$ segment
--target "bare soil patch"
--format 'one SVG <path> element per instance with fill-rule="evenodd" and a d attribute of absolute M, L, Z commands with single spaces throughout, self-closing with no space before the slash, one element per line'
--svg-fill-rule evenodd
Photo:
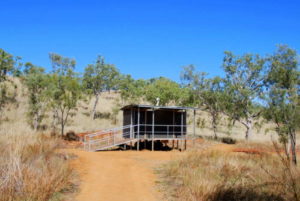
<path fill-rule="evenodd" d="M 167 151 L 169 152 L 157 151 L 153 152 L 149 151 L 113 151 L 91 152 L 82 151 L 82 150 L 73 149 L 69 151 L 78 156 L 73 162 L 73 166 L 79 173 L 81 182 L 80 185 L 80 191 L 76 197 L 76 200 L 81 201 L 131 201 L 150 201 L 161 200 L 161 195 L 155 185 L 156 180 L 156 176 L 154 173 L 154 168 L 176 156 L 181 153 L 177 151 Z"/>

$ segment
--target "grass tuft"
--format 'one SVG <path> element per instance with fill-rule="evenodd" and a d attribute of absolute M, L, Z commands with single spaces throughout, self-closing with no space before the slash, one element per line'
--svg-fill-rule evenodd
<path fill-rule="evenodd" d="M 170 162 L 161 168 L 160 172 L 163 178 L 163 187 L 168 193 L 167 197 L 171 196 L 170 200 L 179 200 L 192 201 L 196 200 L 211 201 L 268 201 L 272 200 L 277 201 L 299 201 L 300 189 L 300 172 L 299 168 L 292 165 L 282 157 L 275 154 L 266 153 L 254 154 L 250 151 L 240 152 L 235 152 L 218 150 L 202 151 L 194 151 L 187 152 L 187 153 L 181 157 Z"/>
<path fill-rule="evenodd" d="M 58 144 L 58 140 L 42 135 L 31 135 L 23 134 L 21 135 L 1 135 L 0 140 L 0 201 L 42 201 L 54 199 L 59 201 L 60 193 L 72 190 L 73 184 L 73 171 L 70 166 L 65 153 L 59 152 L 56 149 Z"/>

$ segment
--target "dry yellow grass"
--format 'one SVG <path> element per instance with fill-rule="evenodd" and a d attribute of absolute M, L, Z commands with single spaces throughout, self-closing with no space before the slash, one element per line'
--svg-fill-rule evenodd
<path fill-rule="evenodd" d="M 298 201 L 300 198 L 300 169 L 292 165 L 287 161 L 275 154 L 265 153 L 260 152 L 257 154 L 250 153 L 232 152 L 227 149 L 222 148 L 218 149 L 211 149 L 206 151 L 194 150 L 186 153 L 178 159 L 172 161 L 158 171 L 163 175 L 163 186 L 166 190 L 168 200 L 201 201 L 266 201 L 272 200 L 281 201 Z M 249 143 L 247 146 L 252 147 Z M 261 147 L 265 146 L 261 144 Z"/>
<path fill-rule="evenodd" d="M 20 200 L 24 201 L 60 200 L 63 191 L 68 191 L 72 186 L 72 172 L 65 154 L 57 151 L 58 141 L 35 132 L 28 124 L 26 115 L 28 106 L 26 90 L 16 78 L 17 90 L 17 104 L 10 104 L 3 113 L 4 117 L 0 123 L 0 201 Z M 183 157 L 170 163 L 163 171 L 169 188 L 172 187 L 175 193 L 175 198 L 181 200 L 207 200 L 220 201 L 229 194 L 236 195 L 231 200 L 236 199 L 249 193 L 263 199 L 267 198 L 276 200 L 291 198 L 289 182 L 284 172 L 280 169 L 276 169 L 271 167 L 282 167 L 281 163 L 273 157 L 246 155 L 238 153 L 232 154 L 225 153 L 221 150 L 212 152 L 208 151 L 199 151 L 189 152 Z M 104 92 L 100 97 L 99 103 L 96 109 L 100 117 L 94 120 L 91 119 L 90 114 L 94 98 L 87 101 L 81 101 L 75 114 L 70 119 L 66 126 L 66 131 L 73 129 L 76 133 L 104 129 L 122 125 L 122 112 L 117 113 L 116 122 L 111 118 L 113 109 L 125 104 L 120 102 L 120 94 L 113 92 Z M 228 131 L 226 118 L 222 118 L 219 128 L 219 138 L 228 136 L 238 139 L 244 139 L 245 130 L 241 124 L 237 123 L 232 129 Z M 214 136 L 210 126 L 210 117 L 205 111 L 197 111 L 196 119 L 205 122 L 202 126 L 197 126 L 196 130 L 197 136 Z M 263 126 L 260 130 L 254 129 L 252 140 L 266 142 L 276 138 L 273 132 L 266 134 L 264 129 L 272 127 L 268 124 Z M 256 186 L 265 182 L 275 182 L 261 167 L 261 163 L 273 175 L 285 185 L 277 184 L 272 186 L 268 185 L 257 190 Z M 42 123 L 45 127 L 44 133 L 50 133 L 51 114 L 49 113 Z M 191 124 L 193 115 L 188 112 L 188 123 Z M 293 171 L 296 179 L 299 175 L 297 171 Z M 279 191 L 284 197 L 278 197 Z"/>
<path fill-rule="evenodd" d="M 67 191 L 73 189 L 73 170 L 69 167 L 68 155 L 62 152 L 56 152 L 59 145 L 59 140 L 39 133 L 34 132 L 27 122 L 26 114 L 28 106 L 26 96 L 26 90 L 22 86 L 20 80 L 14 79 L 15 84 L 17 85 L 16 94 L 16 102 L 7 106 L 1 115 L 0 130 L 0 201 L 33 201 L 56 200 L 62 200 L 62 191 Z"/>
<path fill-rule="evenodd" d="M 64 131 L 72 130 L 78 133 L 79 132 L 91 131 L 114 127 L 122 125 L 122 112 L 120 111 L 117 115 L 115 123 L 112 117 L 113 108 L 118 108 L 127 103 L 122 102 L 118 93 L 114 92 L 105 92 L 101 94 L 96 110 L 100 117 L 94 120 L 93 121 L 89 115 L 93 106 L 94 98 L 89 99 L 86 101 L 81 101 L 79 104 L 78 109 L 75 113 L 69 120 Z M 6 133 L 35 133 L 28 124 L 26 115 L 28 104 L 26 88 L 24 88 L 18 79 L 13 79 L 17 85 L 17 104 L 10 105 L 4 112 L 4 118 L 0 124 L 0 135 Z M 221 137 L 229 136 L 238 139 L 244 139 L 245 128 L 238 123 L 232 128 L 228 130 L 226 117 L 223 117 L 218 130 L 218 135 Z M 196 129 L 197 136 L 213 136 L 213 134 L 210 123 L 210 118 L 207 112 L 203 111 L 197 111 L 196 120 L 200 122 L 205 122 L 203 126 L 198 125 Z M 276 139 L 277 135 L 273 132 L 265 133 L 266 128 L 272 128 L 271 124 L 264 124 L 261 129 L 253 129 L 252 141 L 270 141 L 271 138 Z M 51 126 L 51 113 L 47 112 L 48 116 L 43 120 L 42 125 L 45 125 L 45 130 L 42 132 L 50 132 L 49 124 Z M 193 115 L 189 110 L 187 122 L 192 126 L 192 121 Z"/>
<path fill-rule="evenodd" d="M 69 118 L 69 120 L 66 126 L 66 131 L 71 130 L 78 132 L 90 131 L 108 128 L 116 126 L 111 118 L 112 114 L 111 114 L 116 102 L 119 98 L 119 94 L 113 92 L 109 93 L 103 93 L 100 98 L 99 103 L 97 107 L 97 112 L 104 117 L 93 120 L 89 115 L 95 98 L 92 98 L 86 102 L 85 101 L 81 101 L 78 106 L 78 110 L 73 117 Z M 28 123 L 26 114 L 28 109 L 28 104 L 27 95 L 26 89 L 22 85 L 18 79 L 16 79 L 15 82 L 18 86 L 17 91 L 17 95 L 18 93 L 16 104 L 9 104 L 3 112 L 3 118 L 0 124 L 0 134 L 15 133 L 35 133 Z M 47 117 L 43 120 L 42 125 L 44 125 L 45 129 L 43 132 L 47 133 L 51 132 L 50 131 L 49 125 L 51 125 L 51 113 L 47 112 Z M 117 123 L 118 125 L 122 124 L 122 116 L 120 111 L 117 117 Z"/>
<path fill-rule="evenodd" d="M 20 134 L 2 134 L 0 137 L 0 201 L 33 201 L 60 200 L 62 197 L 62 192 L 72 190 L 73 170 L 70 168 L 67 154 L 61 152 L 57 153 L 56 149 L 59 143 L 56 139 L 50 138 L 43 135 L 38 135 L 24 133 Z"/>

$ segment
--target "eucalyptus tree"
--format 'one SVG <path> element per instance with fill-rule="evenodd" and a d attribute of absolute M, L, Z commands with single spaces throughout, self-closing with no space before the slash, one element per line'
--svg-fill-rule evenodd
<path fill-rule="evenodd" d="M 15 74 L 15 72 L 19 72 L 18 68 L 22 65 L 19 61 L 21 57 L 15 57 L 2 49 L 0 49 L 0 115 L 1 113 L 2 114 L 1 110 L 2 111 L 6 104 L 15 100 L 15 90 L 16 86 L 13 82 L 8 76 L 11 75 Z"/>
<path fill-rule="evenodd" d="M 76 64 L 76 60 L 66 57 L 64 57 L 58 54 L 54 53 L 50 53 L 49 56 L 52 64 L 53 72 L 49 75 L 47 91 L 47 95 L 49 99 L 49 104 L 53 111 L 53 128 L 55 129 L 57 121 L 60 125 L 61 135 L 64 136 L 64 129 L 67 122 L 70 116 L 74 114 L 72 112 L 76 110 L 78 101 L 83 97 L 81 95 L 82 91 L 79 80 L 74 70 Z"/>
<path fill-rule="evenodd" d="M 28 101 L 29 105 L 28 112 L 27 114 L 29 119 L 29 123 L 33 126 L 34 130 L 37 130 L 39 128 L 40 124 L 43 119 L 44 118 L 47 107 L 48 101 L 46 94 L 48 83 L 47 75 L 45 73 L 45 69 L 41 67 L 37 66 L 34 65 L 29 62 L 25 64 L 24 77 L 24 84 L 26 85 L 28 93 Z"/>
<path fill-rule="evenodd" d="M 136 80 L 131 77 L 131 75 L 121 75 L 118 87 L 119 90 L 121 95 L 121 99 L 127 103 L 132 103 L 136 104 L 137 103 L 141 103 L 145 98 L 145 90 L 148 83 L 147 81 L 142 79 L 138 79 Z"/>
<path fill-rule="evenodd" d="M 205 110 L 210 114 L 211 118 L 211 123 L 215 138 L 217 138 L 217 128 L 220 122 L 221 116 L 224 109 L 224 101 L 226 101 L 224 91 L 224 86 L 223 81 L 220 77 L 206 78 L 207 74 L 202 72 L 195 72 L 195 66 L 191 65 L 183 68 L 181 75 L 182 80 L 185 84 L 184 85 L 191 90 L 192 94 L 192 98 L 188 99 L 193 102 L 193 104 Z"/>
<path fill-rule="evenodd" d="M 285 144 L 290 144 L 292 155 L 292 160 L 295 164 L 297 163 L 296 144 L 296 130 L 299 129 L 300 123 L 300 107 L 299 103 L 300 81 L 299 61 L 296 51 L 286 46 L 279 46 L 276 52 L 272 55 L 269 58 L 267 75 L 265 81 L 267 88 L 267 109 L 265 115 L 267 119 L 273 121 L 276 125 L 276 130 L 280 137 L 280 140 Z M 289 148 L 286 147 L 286 153 L 289 158 L 290 154 Z M 286 143 L 289 141 L 291 143 Z"/>
<path fill-rule="evenodd" d="M 98 56 L 96 60 L 95 64 L 89 64 L 85 69 L 83 80 L 83 83 L 85 88 L 88 92 L 89 93 L 94 95 L 95 96 L 95 100 L 91 114 L 92 118 L 95 119 L 96 107 L 98 103 L 99 99 L 100 96 L 103 91 L 109 91 L 116 88 L 118 84 L 119 76 L 119 72 L 117 68 L 113 65 L 111 64 L 106 64 L 104 59 L 102 56 Z"/>
<path fill-rule="evenodd" d="M 245 138 L 247 139 L 251 137 L 254 120 L 258 118 L 261 114 L 262 110 L 260 106 L 261 102 L 261 98 L 263 98 L 264 87 L 264 79 L 265 59 L 258 55 L 246 54 L 242 56 L 237 56 L 230 52 L 226 52 L 223 61 L 223 68 L 225 72 L 225 88 L 227 101 L 225 101 L 226 105 L 226 113 L 231 119 L 231 120 L 240 122 L 246 129 Z"/>
<path fill-rule="evenodd" d="M 160 77 L 156 79 L 152 79 L 145 89 L 145 96 L 146 100 L 155 105 L 156 104 L 163 105 L 167 105 L 171 103 L 176 104 L 180 104 L 180 101 L 183 94 L 180 92 L 182 92 L 179 84 L 171 80 L 164 77 Z M 157 102 L 159 99 L 159 103 Z"/>
<path fill-rule="evenodd" d="M 0 49 L 0 82 L 6 81 L 9 73 L 13 72 L 14 68 L 16 62 L 15 61 L 14 56 L 6 52 L 2 49 Z"/>

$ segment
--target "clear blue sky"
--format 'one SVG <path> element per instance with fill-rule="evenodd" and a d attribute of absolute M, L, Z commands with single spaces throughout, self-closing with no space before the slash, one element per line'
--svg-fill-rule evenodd
<path fill-rule="evenodd" d="M 30 61 L 35 64 L 50 68 L 48 53 L 53 52 L 75 58 L 77 62 L 77 71 L 82 72 L 86 65 L 93 62 L 98 54 L 105 56 L 107 62 L 115 64 L 123 73 L 132 74 L 134 78 L 148 78 L 160 76 L 165 76 L 178 81 L 182 65 L 195 64 L 199 70 L 207 72 L 211 75 L 222 75 L 220 68 L 224 50 L 230 50 L 238 54 L 249 52 L 265 54 L 274 50 L 277 44 L 287 44 L 300 52 L 300 0 L 252 0 L 202 1 L 176 0 L 122 1 L 108 0 L 104 1 L 78 0 L 51 0 L 47 1 L 39 0 L 10 0 L 6 1 L 2 0 L 0 6 L 1 29 L 0 34 L 0 47 L 15 55 L 22 56 L 24 61 Z"/>

